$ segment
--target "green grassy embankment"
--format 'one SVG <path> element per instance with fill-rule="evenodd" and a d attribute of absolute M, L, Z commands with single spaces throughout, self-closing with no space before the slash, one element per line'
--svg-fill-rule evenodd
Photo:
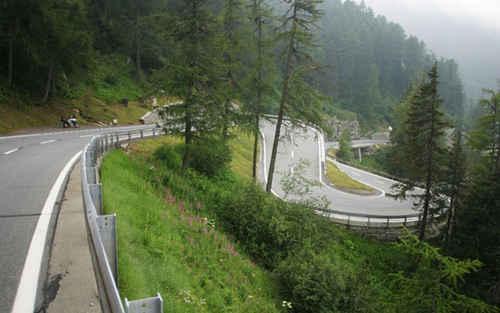
<path fill-rule="evenodd" d="M 280 306 L 276 281 L 273 275 L 255 265 L 231 236 L 225 234 L 210 213 L 206 210 L 202 200 L 193 194 L 189 194 L 190 200 L 175 196 L 171 190 L 151 183 L 151 175 L 158 175 L 151 168 L 150 164 L 140 161 L 141 155 L 163 144 L 178 142 L 171 138 L 162 138 L 154 141 L 146 140 L 134 147 L 134 154 L 139 159 L 130 158 L 121 151 L 115 151 L 106 158 L 101 168 L 104 196 L 104 205 L 107 212 L 116 212 L 118 216 L 120 289 L 122 295 L 132 299 L 152 296 L 159 290 L 164 300 L 165 312 L 280 312 Z M 244 168 L 245 159 L 236 151 L 233 165 L 237 168 Z"/>
<path fill-rule="evenodd" d="M 368 192 L 372 193 L 375 192 L 373 189 L 355 180 L 345 173 L 341 171 L 333 162 L 327 161 L 327 176 L 331 184 L 338 188 L 349 191 L 357 192 L 359 191 L 364 192 Z M 328 156 L 332 158 L 336 158 L 336 149 L 328 149 Z"/>
<path fill-rule="evenodd" d="M 106 157 L 101 168 L 105 213 L 116 213 L 118 217 L 120 287 L 122 296 L 132 299 L 151 296 L 159 291 L 165 299 L 165 312 L 385 312 L 386 298 L 388 293 L 387 274 L 404 267 L 408 259 L 396 247 L 367 240 L 333 225 L 330 221 L 315 214 L 308 208 L 276 199 L 249 182 L 251 170 L 251 149 L 250 138 L 236 138 L 232 141 L 233 153 L 232 171 L 210 178 L 191 171 L 184 173 L 165 167 L 165 159 L 159 159 L 152 152 L 164 145 L 170 145 L 178 153 L 179 139 L 162 137 L 154 140 L 143 140 L 132 145 L 128 155 L 121 151 L 116 151 Z M 178 164 L 173 168 L 180 168 L 181 155 L 166 154 Z"/>

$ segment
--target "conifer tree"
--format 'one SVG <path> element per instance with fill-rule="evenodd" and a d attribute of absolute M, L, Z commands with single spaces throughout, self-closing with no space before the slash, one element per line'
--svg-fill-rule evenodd
<path fill-rule="evenodd" d="M 156 72 L 157 80 L 161 82 L 157 89 L 167 89 L 171 95 L 181 98 L 183 102 L 164 107 L 161 111 L 161 115 L 165 123 L 165 130 L 169 133 L 184 136 L 185 142 L 183 161 L 183 170 L 190 168 L 191 146 L 196 137 L 211 135 L 218 130 L 221 123 L 220 114 L 221 92 L 219 87 L 221 74 L 217 48 L 220 44 L 220 39 L 217 35 L 217 29 L 216 20 L 206 8 L 207 0 L 186 0 L 177 15 L 171 35 L 173 40 L 168 41 L 178 44 L 170 50 L 172 54 L 171 63 L 167 64 L 164 69 Z"/>
<path fill-rule="evenodd" d="M 438 190 L 438 183 L 442 177 L 442 167 L 445 155 L 444 140 L 445 128 L 449 126 L 441 109 L 442 101 L 437 93 L 438 83 L 437 63 L 432 68 L 427 74 L 427 80 L 421 83 L 418 87 L 415 94 L 410 99 L 405 128 L 407 137 L 407 145 L 405 149 L 408 172 L 408 180 L 395 186 L 399 192 L 397 197 L 406 198 L 409 191 L 413 191 L 418 184 L 423 184 L 424 194 L 412 193 L 409 196 L 418 200 L 415 205 L 422 213 L 420 222 L 419 239 L 424 239 L 429 217 L 438 209 L 443 208 L 443 200 Z"/>
<path fill-rule="evenodd" d="M 449 197 L 448 217 L 446 226 L 445 241 L 447 247 L 450 239 L 453 234 L 456 216 L 456 211 L 462 201 L 465 186 L 466 164 L 466 156 L 463 150 L 463 137 L 461 127 L 460 125 L 454 132 L 453 145 L 447 154 L 448 156 L 448 163 L 445 169 L 442 192 Z"/>
<path fill-rule="evenodd" d="M 322 124 L 321 119 L 320 110 L 321 102 L 325 100 L 319 92 L 306 82 L 312 78 L 309 75 L 311 71 L 318 70 L 318 66 L 314 61 L 310 53 L 311 48 L 314 46 L 314 31 L 317 22 L 323 13 L 317 8 L 323 1 L 321 0 L 286 0 L 290 5 L 283 19 L 282 31 L 277 37 L 285 42 L 285 49 L 282 55 L 284 59 L 283 78 L 279 110 L 269 168 L 266 191 L 270 192 L 272 187 L 276 158 L 283 120 L 286 115 L 294 125 L 301 121 L 311 123 Z"/>
<path fill-rule="evenodd" d="M 233 100 L 237 98 L 238 90 L 238 84 L 236 75 L 236 71 L 243 65 L 238 61 L 242 58 L 240 57 L 241 49 L 239 30 L 242 18 L 242 4 L 241 0 L 224 0 L 223 19 L 223 30 L 226 43 L 224 46 L 224 59 L 223 61 L 225 69 L 225 84 L 226 86 L 225 91 L 226 95 L 223 103 L 222 114 L 223 118 L 222 119 L 222 137 L 225 142 L 228 138 L 229 134 L 229 127 L 234 120 Z"/>
<path fill-rule="evenodd" d="M 478 257 L 485 265 L 479 272 L 469 277 L 468 282 L 471 286 L 477 287 L 479 293 L 486 302 L 500 305 L 500 212 L 500 167 L 498 163 L 500 156 L 500 91 L 484 90 L 490 98 L 484 98 L 480 101 L 483 111 L 468 140 L 469 145 L 478 153 L 479 161 L 475 163 L 471 171 L 471 182 L 466 186 L 463 209 L 456 212 L 456 228 L 453 238 L 453 254 L 463 258 L 470 257 Z"/>
<path fill-rule="evenodd" d="M 259 141 L 259 126 L 261 117 L 264 112 L 264 101 L 270 102 L 275 94 L 273 86 L 275 82 L 274 57 L 268 40 L 269 32 L 266 27 L 273 19 L 271 12 L 264 0 L 252 0 L 251 7 L 251 18 L 254 23 L 253 37 L 249 42 L 249 48 L 253 51 L 255 57 L 249 70 L 251 73 L 248 77 L 245 99 L 249 106 L 247 110 L 250 114 L 250 127 L 254 136 L 253 153 L 253 178 L 256 182 L 257 176 L 258 143 Z"/>

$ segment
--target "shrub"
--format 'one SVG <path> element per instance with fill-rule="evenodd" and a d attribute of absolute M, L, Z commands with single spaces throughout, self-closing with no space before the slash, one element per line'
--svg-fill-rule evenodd
<path fill-rule="evenodd" d="M 219 175 L 222 171 L 226 169 L 231 160 L 231 152 L 229 148 L 222 140 L 210 137 L 206 137 L 195 140 L 191 146 L 191 153 L 190 166 L 198 172 L 207 176 L 211 177 Z"/>
<path fill-rule="evenodd" d="M 172 170 L 179 170 L 182 166 L 182 162 L 181 155 L 178 150 L 183 150 L 183 146 L 180 144 L 176 145 L 164 145 L 154 151 L 153 156 L 156 160 L 164 162 L 165 166 Z"/>

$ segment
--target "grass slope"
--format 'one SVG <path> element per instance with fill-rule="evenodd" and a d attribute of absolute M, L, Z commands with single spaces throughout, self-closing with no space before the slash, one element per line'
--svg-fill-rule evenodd
<path fill-rule="evenodd" d="M 327 160 L 327 176 L 332 184 L 337 187 L 342 189 L 346 189 L 356 191 L 362 191 L 373 192 L 375 191 L 371 188 L 353 179 L 345 173 L 339 170 L 339 168 L 333 163 Z"/>
<path fill-rule="evenodd" d="M 169 189 L 159 189 L 146 178 L 150 175 L 156 175 L 147 163 L 132 159 L 120 151 L 115 151 L 106 158 L 101 168 L 104 198 L 104 206 L 107 213 L 117 212 L 119 242 L 119 282 L 122 296 L 132 299 L 152 296 L 159 290 L 165 302 L 165 312 L 280 312 L 280 306 L 276 283 L 272 274 L 257 267 L 242 251 L 236 242 L 221 231 L 204 207 L 202 200 L 195 197 L 190 201 L 181 200 L 175 197 Z M 164 137 L 156 141 L 144 141 L 134 148 L 134 154 L 138 157 L 156 145 L 176 142 L 176 139 Z M 242 161 L 235 161 L 235 165 L 240 168 Z"/>

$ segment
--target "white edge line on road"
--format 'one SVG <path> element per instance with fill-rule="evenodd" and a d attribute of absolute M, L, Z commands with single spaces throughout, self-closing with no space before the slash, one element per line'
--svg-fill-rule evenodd
<path fill-rule="evenodd" d="M 59 194 L 67 177 L 70 173 L 73 167 L 77 162 L 82 152 L 80 151 L 68 162 L 60 173 L 52 187 L 46 200 L 34 232 L 29 248 L 14 302 L 11 313 L 19 313 L 34 312 L 42 261 L 47 240 L 49 223 Z"/>
<path fill-rule="evenodd" d="M 49 140 L 45 141 L 39 143 L 42 145 L 52 143 L 56 141 L 57 140 Z"/>
<path fill-rule="evenodd" d="M 21 148 L 17 148 L 13 149 L 3 153 L 4 155 L 8 155 L 15 152 L 19 150 Z"/>
<path fill-rule="evenodd" d="M 82 138 L 91 137 L 95 135 L 93 134 L 89 134 L 91 135 L 83 135 L 79 137 Z"/>

